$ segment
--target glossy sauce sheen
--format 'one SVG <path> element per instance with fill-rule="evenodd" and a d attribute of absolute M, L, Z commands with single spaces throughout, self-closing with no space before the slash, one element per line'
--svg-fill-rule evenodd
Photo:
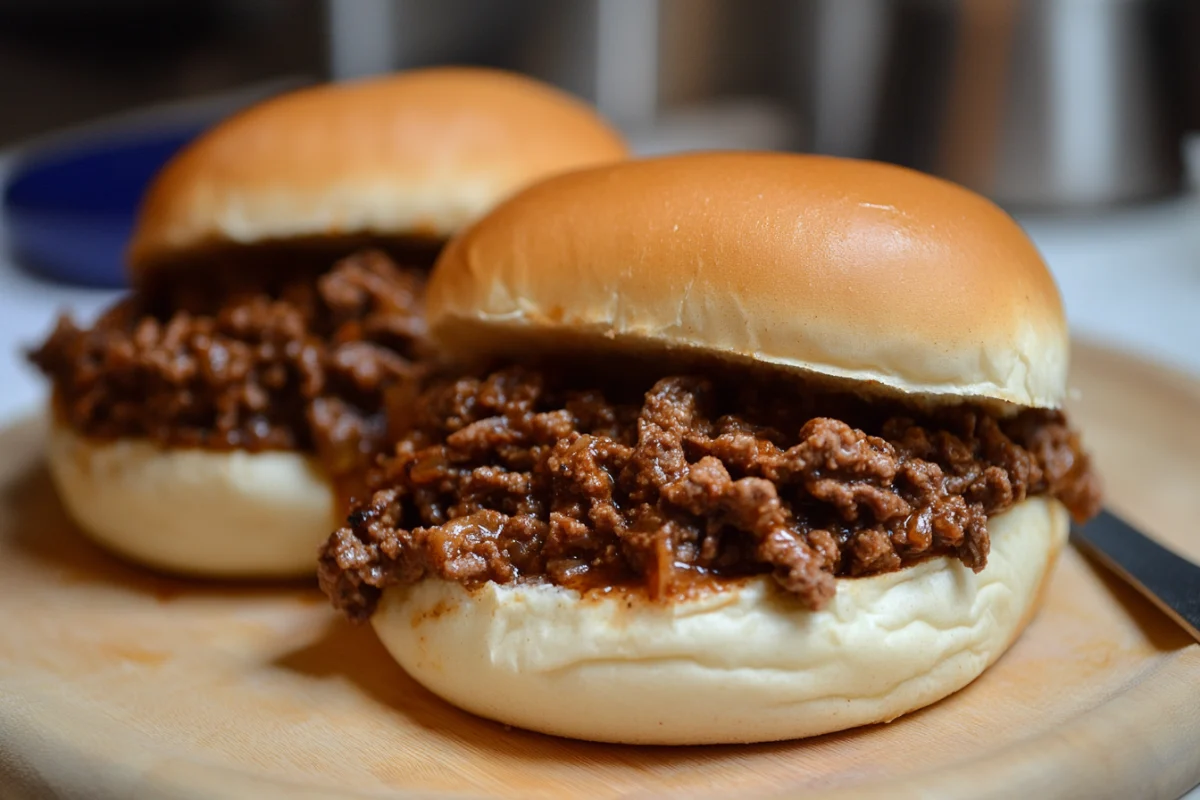
<path fill-rule="evenodd" d="M 383 588 L 433 576 L 466 584 L 537 580 L 589 591 L 616 585 L 638 586 L 654 599 L 675 598 L 701 581 L 767 573 L 810 608 L 821 608 L 835 592 L 835 578 L 891 572 L 931 556 L 953 556 L 977 571 L 985 565 L 989 549 L 987 518 L 1032 495 L 1053 494 L 1081 519 L 1097 512 L 1099 486 L 1073 432 L 1058 412 L 1027 410 L 1008 417 L 972 404 L 922 411 L 891 401 L 866 400 L 766 374 L 707 371 L 705 377 L 626 374 L 605 380 L 579 363 L 574 368 L 510 369 L 431 385 L 417 401 L 409 430 L 374 479 L 374 495 L 359 504 L 323 548 L 319 572 L 322 588 L 354 620 L 370 616 Z"/>

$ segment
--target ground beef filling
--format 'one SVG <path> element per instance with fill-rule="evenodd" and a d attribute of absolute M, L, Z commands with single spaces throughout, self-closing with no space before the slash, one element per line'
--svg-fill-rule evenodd
<path fill-rule="evenodd" d="M 924 414 L 845 397 L 744 380 L 721 386 L 697 377 L 668 377 L 636 387 L 587 390 L 556 385 L 547 372 L 510 369 L 430 387 L 418 400 L 413 426 L 383 465 L 370 499 L 355 505 L 346 524 L 323 545 L 319 571 L 321 585 L 335 605 L 356 621 L 370 617 L 383 589 L 432 576 L 463 583 L 542 581 L 583 589 L 620 584 L 644 586 L 652 598 L 670 597 L 698 580 L 767 573 L 810 608 L 819 609 L 834 595 L 836 576 L 863 576 L 892 571 L 933 555 L 951 555 L 977 571 L 985 566 L 989 549 L 987 519 L 1029 496 L 1049 493 L 1082 519 L 1097 511 L 1098 483 L 1061 413 L 1034 410 L 1003 418 L 970 405 Z"/>
<path fill-rule="evenodd" d="M 425 268 L 399 266 L 380 251 L 363 251 L 323 269 L 208 270 L 191 284 L 181 280 L 157 289 L 136 292 L 104 314 L 92 328 L 81 329 L 65 316 L 31 359 L 53 382 L 56 411 L 64 422 L 83 435 L 104 439 L 127 437 L 146 438 L 167 446 L 258 451 L 284 449 L 316 453 L 334 476 L 357 475 L 389 438 L 385 410 L 388 392 L 413 374 L 412 359 L 424 332 L 421 302 Z"/>

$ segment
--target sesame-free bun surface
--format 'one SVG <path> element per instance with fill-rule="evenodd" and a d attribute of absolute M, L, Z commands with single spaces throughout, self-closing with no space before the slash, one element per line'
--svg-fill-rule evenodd
<path fill-rule="evenodd" d="M 428 289 L 428 315 L 433 335 L 451 356 L 467 358 L 524 353 L 539 347 L 682 348 L 733 359 L 770 363 L 910 394 L 994 399 L 1028 406 L 1057 407 L 1064 398 L 1068 353 L 1066 325 L 1058 291 L 1035 247 L 1012 219 L 990 201 L 953 184 L 899 166 L 796 154 L 704 153 L 628 162 L 558 176 L 522 191 L 466 231 L 443 251 Z"/>
<path fill-rule="evenodd" d="M 198 576 L 240 578 L 277 578 L 309 575 L 315 571 L 317 547 L 338 523 L 334 488 L 313 459 L 292 451 L 256 453 L 194 449 L 165 449 L 143 440 L 126 439 L 104 442 L 92 440 L 57 422 L 51 427 L 47 457 L 52 478 L 68 512 L 84 531 L 102 545 L 131 560 L 160 570 Z"/>
<path fill-rule="evenodd" d="M 520 187 L 546 176 L 625 157 L 626 149 L 621 137 L 582 102 L 545 84 L 503 71 L 471 68 L 434 68 L 340 84 L 328 84 L 288 93 L 255 106 L 219 124 L 180 153 L 160 173 L 145 198 L 128 256 L 134 280 L 186 259 L 195 252 L 224 246 L 329 236 L 446 237 Z"/>
<path fill-rule="evenodd" d="M 755 579 L 725 591 L 669 604 L 630 599 L 621 593 L 591 598 L 556 586 L 487 584 L 474 591 L 436 579 L 386 590 L 372 622 L 385 646 L 413 678 L 454 705 L 499 722 L 556 735 L 605 742 L 672 745 L 756 742 L 806 737 L 892 719 L 950 695 L 976 678 L 1009 647 L 1033 615 L 1067 532 L 1067 511 L 1055 500 L 1035 497 L 988 521 L 993 544 L 987 567 L 977 575 L 957 561 L 939 557 L 899 571 L 861 579 L 841 579 L 834 600 L 822 612 L 807 611 L 775 589 L 769 578 Z"/>

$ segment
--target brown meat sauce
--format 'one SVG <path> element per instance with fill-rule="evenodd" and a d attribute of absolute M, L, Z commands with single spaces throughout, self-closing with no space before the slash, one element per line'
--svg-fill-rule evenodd
<path fill-rule="evenodd" d="M 96 438 L 140 437 L 170 446 L 258 451 L 284 449 L 316 453 L 334 476 L 360 476 L 387 441 L 393 441 L 385 412 L 389 394 L 415 375 L 414 363 L 424 335 L 422 296 L 427 264 L 400 267 L 381 251 L 365 250 L 324 268 L 207 269 L 191 282 L 180 280 L 134 293 L 104 314 L 91 328 L 81 329 L 65 316 L 31 359 L 53 382 L 56 413 L 77 432 Z"/>
<path fill-rule="evenodd" d="M 579 589 L 637 584 L 658 600 L 695 586 L 697 576 L 734 577 L 766 573 L 811 608 L 820 608 L 834 595 L 835 579 L 893 571 L 934 555 L 950 555 L 978 572 L 989 558 L 988 519 L 1031 495 L 1051 494 L 1081 519 L 1098 511 L 1100 488 L 1077 438 L 1057 411 L 1029 410 L 1007 418 L 970 405 L 922 413 L 896 405 L 797 387 L 764 378 L 715 381 L 692 377 L 669 377 L 643 384 L 644 397 L 621 390 L 579 389 L 532 369 L 509 368 L 481 379 L 465 378 L 429 387 L 418 400 L 412 428 L 375 478 L 377 490 L 324 545 L 319 569 L 320 585 L 339 609 L 358 621 L 371 615 L 383 589 L 433 576 L 464 583 L 543 581 Z"/>
<path fill-rule="evenodd" d="M 926 412 L 788 384 L 761 376 L 716 382 L 688 376 L 587 388 L 588 380 L 548 377 L 561 372 L 514 369 L 433 385 L 418 398 L 412 427 L 374 478 L 375 491 L 322 548 L 320 585 L 336 605 L 357 621 L 371 616 L 383 588 L 435 576 L 473 586 L 486 582 L 543 581 L 583 589 L 615 585 L 644 587 L 652 598 L 672 598 L 704 576 L 711 580 L 766 573 L 811 609 L 821 608 L 835 593 L 835 578 L 891 572 L 933 555 L 952 556 L 977 571 L 985 566 L 989 550 L 987 519 L 1029 496 L 1047 494 L 1062 500 L 1076 517 L 1086 518 L 1098 510 L 1099 486 L 1076 436 L 1059 412 L 1028 410 L 1007 418 L 971 405 Z"/>

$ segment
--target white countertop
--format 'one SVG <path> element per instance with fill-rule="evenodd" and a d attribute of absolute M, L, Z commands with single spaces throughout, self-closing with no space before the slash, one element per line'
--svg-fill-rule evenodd
<path fill-rule="evenodd" d="M 37 343 L 50 329 L 59 310 L 67 310 L 87 320 L 119 296 L 119 292 L 90 290 L 47 283 L 18 270 L 7 257 L 3 234 L 0 234 L 0 425 L 37 407 L 45 394 L 45 388 L 37 373 L 25 360 L 24 349 Z"/>
<path fill-rule="evenodd" d="M 1071 219 L 1024 216 L 1020 220 L 1041 250 L 1060 285 L 1073 333 L 1147 356 L 1200 377 L 1200 196 L 1190 195 L 1155 204 Z"/>

